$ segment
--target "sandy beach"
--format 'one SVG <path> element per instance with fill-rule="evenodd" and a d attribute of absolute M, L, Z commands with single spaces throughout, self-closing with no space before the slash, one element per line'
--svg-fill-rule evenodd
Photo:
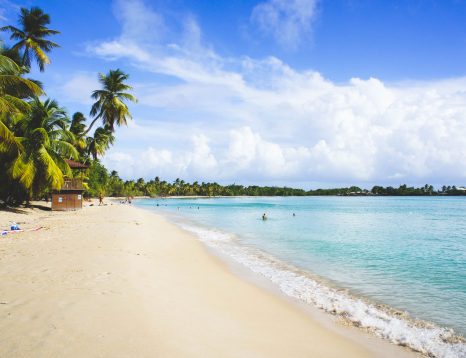
<path fill-rule="evenodd" d="M 128 205 L 90 206 L 76 212 L 54 212 L 35 209 L 20 209 L 16 212 L 0 212 L 0 223 L 4 229 L 10 221 L 17 221 L 24 229 L 44 226 L 42 230 L 0 236 L 0 357 L 366 357 L 415 356 L 415 354 L 351 328 L 341 327 L 333 329 L 313 318 L 297 305 L 232 273 L 231 269 L 193 237 L 157 215 Z"/>

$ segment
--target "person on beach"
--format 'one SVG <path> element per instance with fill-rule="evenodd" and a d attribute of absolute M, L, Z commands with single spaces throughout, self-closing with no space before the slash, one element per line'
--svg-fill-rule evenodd
<path fill-rule="evenodd" d="M 102 194 L 99 194 L 99 206 L 103 205 L 103 198 Z"/>
<path fill-rule="evenodd" d="M 268 219 L 266 214 L 265 212 L 262 216 L 262 220 L 264 221 Z"/>

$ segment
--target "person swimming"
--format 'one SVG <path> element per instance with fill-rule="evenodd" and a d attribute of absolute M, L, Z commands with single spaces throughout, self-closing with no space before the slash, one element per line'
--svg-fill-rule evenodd
<path fill-rule="evenodd" d="M 294 212 L 292 216 L 295 217 L 296 215 Z"/>
<path fill-rule="evenodd" d="M 265 212 L 262 216 L 262 220 L 264 220 L 264 221 L 268 219 L 266 214 Z"/>

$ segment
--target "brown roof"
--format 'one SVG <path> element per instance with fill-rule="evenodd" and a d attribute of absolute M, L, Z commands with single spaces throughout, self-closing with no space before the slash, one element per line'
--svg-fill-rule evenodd
<path fill-rule="evenodd" d="M 76 169 L 85 169 L 89 167 L 88 165 L 81 163 L 78 162 L 70 159 L 64 159 L 66 163 L 71 167 L 69 168 Z"/>

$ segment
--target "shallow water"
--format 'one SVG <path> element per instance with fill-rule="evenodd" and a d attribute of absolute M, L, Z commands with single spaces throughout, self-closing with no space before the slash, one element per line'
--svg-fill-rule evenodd
<path fill-rule="evenodd" d="M 136 201 L 136 205 L 169 215 L 172 220 L 198 235 L 200 239 L 277 284 L 283 292 L 345 318 L 399 344 L 406 344 L 417 350 L 436 356 L 466 356 L 464 342 L 454 343 L 456 334 L 466 335 L 466 199 L 459 197 L 259 197 L 239 198 L 183 199 L 145 199 Z M 382 304 L 409 313 L 408 317 L 377 304 Z M 435 323 L 432 327 L 424 323 L 413 323 L 413 318 Z M 261 220 L 262 213 L 267 213 L 268 221 Z M 455 334 L 445 328 L 455 329 Z"/>

